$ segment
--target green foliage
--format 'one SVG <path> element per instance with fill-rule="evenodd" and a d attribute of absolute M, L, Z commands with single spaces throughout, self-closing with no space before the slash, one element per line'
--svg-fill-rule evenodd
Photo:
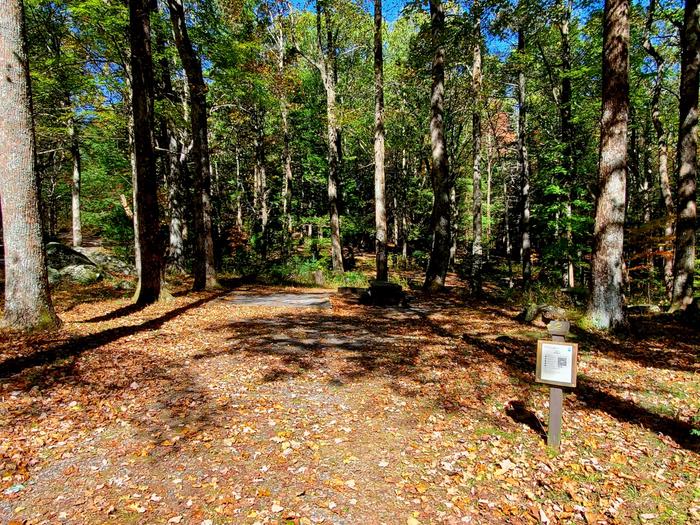
<path fill-rule="evenodd" d="M 537 283 L 533 296 L 548 299 L 546 288 L 561 288 L 569 260 L 575 265 L 577 283 L 585 286 L 589 268 L 596 188 L 601 85 L 602 13 L 600 4 L 575 9 L 570 23 L 571 71 L 561 70 L 561 5 L 533 2 L 479 4 L 483 36 L 483 100 L 476 100 L 471 88 L 471 58 L 476 41 L 474 3 L 447 2 L 445 126 L 451 170 L 455 183 L 454 233 L 457 238 L 456 269 L 469 270 L 472 238 L 473 112 L 482 113 L 482 177 L 484 241 L 494 277 L 508 276 L 507 249 L 517 269 L 519 227 L 516 77 L 521 68 L 526 73 L 531 184 L 531 231 Z M 274 281 L 292 279 L 309 283 L 315 271 L 330 269 L 327 193 L 326 96 L 321 74 L 314 64 L 325 51 L 326 19 L 322 16 L 319 51 L 314 1 L 303 8 L 269 0 L 188 1 L 185 5 L 189 32 L 201 57 L 207 80 L 215 230 L 222 269 L 242 275 L 264 275 Z M 120 204 L 121 194 L 131 200 L 129 145 L 128 11 L 125 3 L 92 0 L 48 1 L 28 0 L 26 7 L 39 168 L 50 233 L 63 236 L 69 231 L 72 164 L 70 128 L 75 125 L 82 155 L 84 232 L 128 252 L 133 242 L 132 226 Z M 405 2 L 405 9 L 384 28 L 387 204 L 391 248 L 399 253 L 405 240 L 413 269 L 424 269 L 431 246 L 430 105 L 432 50 L 428 15 L 423 2 Z M 337 105 L 343 152 L 340 189 L 342 241 L 355 252 L 374 248 L 374 79 L 372 65 L 372 16 L 367 6 L 353 0 L 330 0 L 327 4 L 337 49 Z M 651 119 L 651 92 L 657 76 L 643 45 L 646 12 L 641 4 L 632 8 L 630 162 L 627 237 L 645 224 L 663 219 L 664 211 L 659 198 L 657 137 Z M 169 73 L 173 94 L 163 97 L 164 86 L 156 85 L 156 122 L 166 123 L 185 146 L 191 142 L 183 70 L 172 40 L 167 10 L 152 13 L 156 77 Z M 649 36 L 667 63 L 659 106 L 673 160 L 677 120 L 679 3 L 672 3 L 659 8 Z M 630 271 L 629 296 L 661 297 L 660 257 L 653 256 L 652 265 Z M 560 109 L 561 83 L 566 77 L 572 84 L 571 168 L 567 172 Z M 269 222 L 263 238 L 254 180 L 255 167 L 265 166 Z M 291 234 L 283 214 L 284 154 L 288 146 L 291 159 Z M 163 228 L 170 217 L 164 167 L 169 154 L 162 152 L 156 176 L 160 182 Z M 513 50 L 514 32 L 519 24 L 526 26 L 526 52 Z M 643 251 L 635 242 L 627 242 L 626 262 L 638 261 Z M 361 282 L 360 274 L 342 278 L 327 274 L 328 283 Z M 283 108 L 286 112 L 289 142 L 285 142 Z M 187 155 L 184 166 L 191 171 L 194 159 Z M 309 224 L 314 228 L 311 240 L 305 233 Z"/>

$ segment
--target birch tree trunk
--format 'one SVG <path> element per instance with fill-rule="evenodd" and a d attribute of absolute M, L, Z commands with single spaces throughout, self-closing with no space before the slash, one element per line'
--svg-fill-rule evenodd
<path fill-rule="evenodd" d="M 600 157 L 598 183 L 599 187 L 596 209 L 592 263 L 592 292 L 587 314 L 594 327 L 601 329 L 613 329 L 625 323 L 623 296 L 623 254 L 627 166 L 627 127 L 629 115 L 629 57 L 628 52 L 629 34 L 629 0 L 606 0 L 604 16 L 603 75 Z"/>
<path fill-rule="evenodd" d="M 255 155 L 254 170 L 254 209 L 256 216 L 255 230 L 260 234 L 260 245 L 263 256 L 266 256 L 267 250 L 267 227 L 269 218 L 268 199 L 267 174 L 265 160 L 266 155 L 265 148 L 264 122 L 265 118 L 264 111 L 260 110 L 256 110 L 255 115 L 255 128 L 254 151 Z"/>
<path fill-rule="evenodd" d="M 681 77 L 679 114 L 678 157 L 679 175 L 673 286 L 671 310 L 685 310 L 694 302 L 695 234 L 697 214 L 696 193 L 697 165 L 698 101 L 700 65 L 700 2 L 696 0 L 686 0 L 683 31 L 681 37 Z"/>
<path fill-rule="evenodd" d="M 432 69 L 431 110 L 430 126 L 432 153 L 431 178 L 434 197 L 431 219 L 431 228 L 433 239 L 430 259 L 426 273 L 424 288 L 428 290 L 438 290 L 444 287 L 450 258 L 451 236 L 451 216 L 450 193 L 451 184 L 444 132 L 445 52 L 444 46 L 445 18 L 444 9 L 441 0 L 430 0 L 431 30 L 431 40 L 434 52 Z"/>
<path fill-rule="evenodd" d="M 522 265 L 523 288 L 528 290 L 530 283 L 532 270 L 531 257 L 530 224 L 530 172 L 527 142 L 527 117 L 526 94 L 526 79 L 523 65 L 520 66 L 518 76 L 518 155 L 519 161 L 521 212 L 520 229 L 521 245 L 520 249 Z M 518 52 L 523 59 L 526 48 L 524 29 L 521 24 L 518 30 Z"/>
<path fill-rule="evenodd" d="M 385 144 L 384 111 L 383 36 L 382 0 L 374 0 L 374 63 L 375 85 L 375 134 L 374 145 L 375 167 L 375 209 L 376 231 L 376 280 L 388 281 L 387 230 L 387 224 L 385 194 L 386 181 L 385 176 Z"/>
<path fill-rule="evenodd" d="M 283 131 L 283 158 L 284 166 L 283 199 L 283 212 L 287 234 L 289 237 L 293 231 L 292 210 L 292 197 L 293 177 L 291 151 L 290 145 L 291 141 L 288 119 L 288 103 L 284 94 L 280 100 Z"/>
<path fill-rule="evenodd" d="M 190 110 L 190 120 L 192 131 L 192 155 L 194 163 L 194 190 L 193 201 L 194 223 L 194 255 L 193 260 L 194 290 L 214 289 L 218 287 L 215 264 L 212 225 L 211 180 L 206 97 L 207 88 L 203 76 L 201 60 L 196 54 L 188 33 L 183 5 L 180 0 L 168 0 L 169 8 L 175 43 L 187 78 Z"/>
<path fill-rule="evenodd" d="M 72 242 L 74 247 L 80 247 L 82 243 L 81 212 L 81 204 L 80 200 L 81 192 L 81 160 L 79 136 L 74 116 L 72 117 L 70 123 L 69 133 L 71 141 L 72 173 L 71 201 L 72 219 Z"/>
<path fill-rule="evenodd" d="M 285 35 L 284 27 L 279 18 L 273 29 L 273 35 L 277 56 L 277 67 L 280 80 L 280 108 L 283 136 L 283 151 L 282 155 L 284 175 L 282 193 L 283 215 L 287 238 L 290 239 L 293 230 L 292 211 L 292 196 L 293 178 L 291 148 L 291 140 L 289 126 L 289 106 L 284 79 L 285 74 L 286 60 L 287 39 Z"/>
<path fill-rule="evenodd" d="M 48 283 L 45 248 L 43 243 L 41 217 L 39 206 L 39 188 L 35 165 L 35 143 L 32 116 L 31 91 L 28 66 L 23 3 L 19 0 L 0 0 L 0 67 L 3 73 L 0 80 L 0 195 L 5 253 L 5 300 L 3 326 L 21 330 L 36 330 L 57 328 L 61 323 L 53 310 Z"/>
<path fill-rule="evenodd" d="M 483 220 L 482 215 L 481 166 L 481 150 L 482 134 L 481 111 L 481 92 L 482 78 L 481 65 L 482 61 L 481 52 L 481 32 L 480 15 L 475 3 L 474 9 L 477 9 L 475 25 L 475 43 L 473 53 L 472 80 L 472 90 L 474 99 L 474 110 L 472 116 L 473 175 L 473 229 L 472 262 L 471 270 L 472 290 L 473 294 L 480 294 L 482 283 L 482 258 L 483 254 L 482 239 Z"/>

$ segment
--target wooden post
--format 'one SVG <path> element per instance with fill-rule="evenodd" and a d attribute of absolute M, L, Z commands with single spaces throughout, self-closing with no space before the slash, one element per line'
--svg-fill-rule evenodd
<path fill-rule="evenodd" d="M 549 418 L 547 442 L 548 446 L 559 450 L 560 446 L 561 436 L 563 406 L 564 396 L 564 392 L 562 388 L 550 386 L 549 409 Z M 548 331 L 554 342 L 565 342 L 565 335 L 569 333 L 570 323 L 566 321 L 553 321 L 548 324 Z"/>

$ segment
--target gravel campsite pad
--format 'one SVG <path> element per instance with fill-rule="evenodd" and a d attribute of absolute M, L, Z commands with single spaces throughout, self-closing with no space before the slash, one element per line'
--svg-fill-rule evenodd
<path fill-rule="evenodd" d="M 547 388 L 533 383 L 535 341 L 545 330 L 514 322 L 516 310 L 479 302 L 464 303 L 458 291 L 431 299 L 418 295 L 410 308 L 374 308 L 332 296 L 332 309 L 300 308 L 289 298 L 299 290 L 252 288 L 245 297 L 285 297 L 285 306 L 240 302 L 237 291 L 180 295 L 172 301 L 137 310 L 124 299 L 108 299 L 106 290 L 78 303 L 59 295 L 57 302 L 66 325 L 57 334 L 36 336 L 3 335 L 0 351 L 0 523 L 186 523 L 190 524 L 257 523 L 399 524 L 456 523 L 691 523 L 700 520 L 699 457 L 697 453 L 698 374 L 698 333 L 689 332 L 678 342 L 676 326 L 653 326 L 656 335 L 618 340 L 582 333 L 578 337 L 581 353 L 579 384 L 565 399 L 563 446 L 558 456 L 545 446 Z"/>

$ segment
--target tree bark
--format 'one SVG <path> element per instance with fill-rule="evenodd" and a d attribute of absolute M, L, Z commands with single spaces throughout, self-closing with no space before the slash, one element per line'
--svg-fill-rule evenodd
<path fill-rule="evenodd" d="M 527 141 L 527 117 L 526 94 L 526 79 L 523 65 L 520 66 L 518 74 L 518 150 L 521 198 L 520 204 L 521 212 L 520 229 L 521 245 L 520 249 L 522 266 L 523 289 L 529 289 L 532 271 L 531 256 L 530 223 L 530 171 Z M 526 44 L 523 25 L 518 28 L 518 51 L 522 60 L 524 59 Z"/>
<path fill-rule="evenodd" d="M 79 136 L 75 119 L 75 117 L 71 117 L 69 132 L 71 141 L 72 173 L 71 201 L 72 217 L 72 241 L 74 247 L 80 247 L 82 243 L 81 212 L 81 204 L 80 200 L 81 192 L 81 160 Z"/>
<path fill-rule="evenodd" d="M 158 133 L 157 142 L 159 146 L 163 176 L 167 187 L 167 198 L 169 217 L 167 257 L 165 263 L 171 272 L 179 274 L 186 273 L 185 249 L 186 229 L 186 209 L 188 198 L 188 175 L 186 161 L 188 151 L 170 111 L 166 111 L 160 117 L 158 124 Z M 170 60 L 166 52 L 164 26 L 158 26 L 155 38 L 156 54 L 160 56 L 159 63 L 160 77 L 157 81 L 156 100 L 165 101 L 175 107 L 182 102 L 173 88 L 171 76 L 171 67 Z"/>
<path fill-rule="evenodd" d="M 493 138 L 490 132 L 487 135 L 486 159 L 487 163 L 486 167 L 487 171 L 487 185 L 486 208 L 486 240 L 485 259 L 488 261 L 490 257 L 490 252 L 492 241 L 492 195 L 493 173 Z"/>
<path fill-rule="evenodd" d="M 133 130 L 133 161 L 134 220 L 136 261 L 139 280 L 135 294 L 136 304 L 149 304 L 158 300 L 161 293 L 161 279 L 162 249 L 160 240 L 158 192 L 153 141 L 153 117 L 154 81 L 151 49 L 150 0 L 129 0 L 130 20 L 132 114 Z"/>
<path fill-rule="evenodd" d="M 331 238 L 331 250 L 332 268 L 334 272 L 340 273 L 344 271 L 343 263 L 339 213 L 339 180 L 341 157 L 341 139 L 337 116 L 336 101 L 337 71 L 337 60 L 335 42 L 332 26 L 332 19 L 327 0 L 319 1 L 317 3 L 317 28 L 319 43 L 319 49 L 322 55 L 321 34 L 321 3 L 326 26 L 326 53 L 320 69 L 326 94 L 329 159 L 329 168 L 328 191 Z"/>
<path fill-rule="evenodd" d="M 686 0 L 683 29 L 681 36 L 681 75 L 679 116 L 678 155 L 679 177 L 673 288 L 672 295 L 671 310 L 685 310 L 694 302 L 695 234 L 697 214 L 696 193 L 697 165 L 698 103 L 698 88 L 700 69 L 700 2 L 696 0 Z"/>
<path fill-rule="evenodd" d="M 266 157 L 264 127 L 265 114 L 263 110 L 256 109 L 255 113 L 254 166 L 254 188 L 253 196 L 256 219 L 255 229 L 260 236 L 260 245 L 263 256 L 266 256 L 267 250 L 267 227 L 269 219 L 267 176 L 265 157 Z"/>
<path fill-rule="evenodd" d="M 475 42 L 473 52 L 472 81 L 472 88 L 474 107 L 472 118 L 473 173 L 473 229 L 472 262 L 471 270 L 472 290 L 474 294 L 480 294 L 482 283 L 482 261 L 483 253 L 482 240 L 483 220 L 482 216 L 481 161 L 482 126 L 481 119 L 481 95 L 482 75 L 481 66 L 482 62 L 481 51 L 481 24 L 477 4 L 475 3 Z"/>
<path fill-rule="evenodd" d="M 186 272 L 185 252 L 186 226 L 186 203 L 188 199 L 186 187 L 189 178 L 186 163 L 186 148 L 177 137 L 174 129 L 168 129 L 167 133 L 169 154 L 166 160 L 169 164 L 166 174 L 166 181 L 168 188 L 168 205 L 170 213 L 168 259 L 171 271 L 182 274 Z"/>
<path fill-rule="evenodd" d="M 451 217 L 450 194 L 451 183 L 444 131 L 445 53 L 444 45 L 445 19 L 444 9 L 441 0 L 430 0 L 431 30 L 431 41 L 434 52 L 432 69 L 431 108 L 431 120 L 430 125 L 432 154 L 431 179 L 434 197 L 431 219 L 431 228 L 433 239 L 430 259 L 426 273 L 424 288 L 428 290 L 438 290 L 444 287 L 450 258 L 451 234 Z"/>
<path fill-rule="evenodd" d="M 39 188 L 35 165 L 35 142 L 32 115 L 31 93 L 25 32 L 23 3 L 18 0 L 0 0 L 0 66 L 2 73 L 0 80 L 0 204 L 2 212 L 3 233 L 5 252 L 5 299 L 3 324 L 11 328 L 23 330 L 53 329 L 59 326 L 60 322 L 54 311 L 50 295 L 39 205 Z"/>
<path fill-rule="evenodd" d="M 293 229 L 292 206 L 292 196 L 293 178 L 291 148 L 291 139 L 289 127 L 289 106 L 284 79 L 285 74 L 287 39 L 285 35 L 284 27 L 279 18 L 273 28 L 277 57 L 277 66 L 280 83 L 279 89 L 280 109 L 282 125 L 283 139 L 283 167 L 284 173 L 282 195 L 284 225 L 286 232 L 287 239 L 290 240 Z"/>
<path fill-rule="evenodd" d="M 571 75 L 572 63 L 570 45 L 570 36 L 571 0 L 561 0 L 562 17 L 560 24 L 561 47 L 560 52 L 562 66 L 561 73 L 560 120 L 563 149 L 562 165 L 565 177 L 570 185 L 567 192 L 566 214 L 567 266 L 566 279 L 568 287 L 572 288 L 576 285 L 574 281 L 573 244 L 572 215 L 573 208 L 572 201 L 575 172 L 574 174 L 573 146 L 574 132 L 572 122 L 572 90 Z"/>
<path fill-rule="evenodd" d="M 375 167 L 375 210 L 376 232 L 376 280 L 384 281 L 388 280 L 387 235 L 387 224 L 385 194 L 386 181 L 385 176 L 385 139 L 384 116 L 384 84 L 383 61 L 383 33 L 382 0 L 374 0 L 374 64 L 375 86 L 375 132 L 374 145 Z"/>
<path fill-rule="evenodd" d="M 176 47 L 187 77 L 192 135 L 192 155 L 194 163 L 194 190 L 193 201 L 194 223 L 194 255 L 193 260 L 194 290 L 212 289 L 218 287 L 215 264 L 212 225 L 210 156 L 208 138 L 208 122 L 206 94 L 207 90 L 203 75 L 201 60 L 196 54 L 188 33 L 183 5 L 180 0 L 168 0 L 170 15 Z"/>
<path fill-rule="evenodd" d="M 592 292 L 587 314 L 594 326 L 600 329 L 613 329 L 625 323 L 623 299 L 623 254 L 627 165 L 627 127 L 629 115 L 629 56 L 628 52 L 629 34 L 629 0 L 606 0 L 604 15 L 603 78 L 600 156 L 598 183 L 599 189 L 596 206 L 592 268 Z"/>
<path fill-rule="evenodd" d="M 668 151 L 667 134 L 661 117 L 660 100 L 662 92 L 665 69 L 665 61 L 663 57 L 653 45 L 651 39 L 651 30 L 654 19 L 656 0 L 651 0 L 649 5 L 645 29 L 645 36 L 643 45 L 650 57 L 654 60 L 656 68 L 656 76 L 651 103 L 651 117 L 657 139 L 658 174 L 661 193 L 666 213 L 666 220 L 664 230 L 665 242 L 670 244 L 673 238 L 675 213 L 668 170 Z M 673 257 L 664 257 L 664 282 L 668 298 L 671 299 L 673 282 Z"/>
<path fill-rule="evenodd" d="M 288 103 L 284 94 L 280 100 L 283 131 L 283 158 L 284 166 L 283 199 L 283 213 L 285 220 L 285 224 L 287 235 L 290 236 L 293 230 L 292 207 L 292 194 L 293 180 L 292 161 L 290 144 L 291 142 L 288 119 Z"/>
<path fill-rule="evenodd" d="M 243 214 L 242 201 L 243 187 L 241 178 L 240 161 L 240 153 L 237 145 L 235 150 L 236 168 L 236 225 L 240 230 L 243 226 Z"/>

